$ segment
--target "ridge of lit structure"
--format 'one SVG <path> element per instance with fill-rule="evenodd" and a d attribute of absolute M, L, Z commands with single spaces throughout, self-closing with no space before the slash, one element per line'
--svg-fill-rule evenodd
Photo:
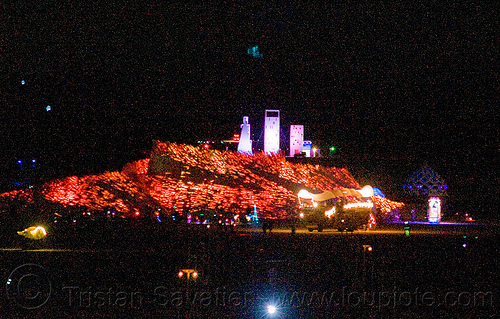
<path fill-rule="evenodd" d="M 36 190 L 44 200 L 60 204 L 64 207 L 83 207 L 90 211 L 109 211 L 118 212 L 124 217 L 142 218 L 146 206 L 159 206 L 163 211 L 182 214 L 187 210 L 193 213 L 206 211 L 227 212 L 235 216 L 248 210 L 253 211 L 252 220 L 256 218 L 288 218 L 290 207 L 297 207 L 300 202 L 295 192 L 299 185 L 326 192 L 333 187 L 340 189 L 339 183 L 350 187 L 342 196 L 349 200 L 363 195 L 352 195 L 355 189 L 361 188 L 346 168 L 325 167 L 317 165 L 294 163 L 287 161 L 283 155 L 258 153 L 251 155 L 230 151 L 207 150 L 203 147 L 157 141 L 155 145 L 151 157 L 127 164 L 120 172 L 106 172 L 98 175 L 72 176 L 47 182 Z M 33 190 L 20 190 L 1 194 L 0 199 L 21 199 L 27 202 L 33 202 Z M 373 203 L 383 211 L 399 205 L 384 198 L 372 197 Z M 233 224 L 235 218 L 229 218 L 228 223 Z M 207 219 L 198 219 L 201 224 Z"/>

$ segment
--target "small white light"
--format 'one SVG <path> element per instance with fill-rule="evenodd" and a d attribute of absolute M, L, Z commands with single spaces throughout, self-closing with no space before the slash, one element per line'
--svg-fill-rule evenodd
<path fill-rule="evenodd" d="M 276 311 L 276 307 L 272 305 L 268 305 L 267 308 L 268 313 L 270 314 L 274 314 Z"/>

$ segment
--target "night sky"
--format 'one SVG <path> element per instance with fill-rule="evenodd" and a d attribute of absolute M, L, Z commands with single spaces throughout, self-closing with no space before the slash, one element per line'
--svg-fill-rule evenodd
<path fill-rule="evenodd" d="M 393 194 L 412 172 L 427 164 L 445 179 L 455 202 L 477 210 L 494 212 L 498 206 L 499 183 L 498 172 L 499 73 L 498 11 L 493 1 L 477 3 L 404 1 L 394 4 L 345 2 L 323 5 L 308 1 L 302 5 L 279 3 L 269 6 L 256 1 L 230 2 L 203 5 L 169 4 L 159 1 L 129 1 L 114 5 L 72 1 L 48 3 L 7 1 L 2 4 L 0 15 L 1 34 L 0 49 L 0 156 L 3 182 L 16 176 L 17 160 L 37 160 L 40 178 L 91 173 L 120 169 L 124 163 L 147 156 L 154 139 L 191 143 L 200 139 L 227 139 L 239 132 L 242 116 L 249 116 L 254 140 L 262 139 L 264 109 L 281 109 L 283 135 L 289 135 L 289 124 L 305 124 L 305 139 L 337 147 L 336 155 L 361 182 L 370 182 Z M 256 45 L 263 58 L 252 57 L 247 50 Z"/>

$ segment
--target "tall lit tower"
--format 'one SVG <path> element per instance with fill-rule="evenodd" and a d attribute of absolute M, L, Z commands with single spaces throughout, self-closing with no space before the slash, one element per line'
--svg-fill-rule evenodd
<path fill-rule="evenodd" d="M 240 138 L 237 151 L 240 153 L 247 154 L 252 154 L 252 142 L 250 136 L 250 125 L 248 122 L 248 116 L 244 116 L 243 119 L 243 124 L 241 124 L 241 131 Z"/>
<path fill-rule="evenodd" d="M 265 110 L 265 120 L 264 143 L 264 151 L 266 154 L 279 153 L 279 148 L 280 118 L 280 110 Z"/>
<path fill-rule="evenodd" d="M 304 132 L 304 126 L 302 125 L 291 125 L 290 128 L 290 157 L 292 157 L 303 152 Z"/>

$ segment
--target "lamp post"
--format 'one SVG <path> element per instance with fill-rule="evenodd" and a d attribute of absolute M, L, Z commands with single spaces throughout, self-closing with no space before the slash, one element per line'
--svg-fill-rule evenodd
<path fill-rule="evenodd" d="M 193 280 L 196 280 L 199 274 L 198 273 L 195 269 L 181 269 L 178 273 L 178 277 L 181 278 L 185 275 L 186 275 L 188 282 L 191 278 L 192 276 Z"/>

